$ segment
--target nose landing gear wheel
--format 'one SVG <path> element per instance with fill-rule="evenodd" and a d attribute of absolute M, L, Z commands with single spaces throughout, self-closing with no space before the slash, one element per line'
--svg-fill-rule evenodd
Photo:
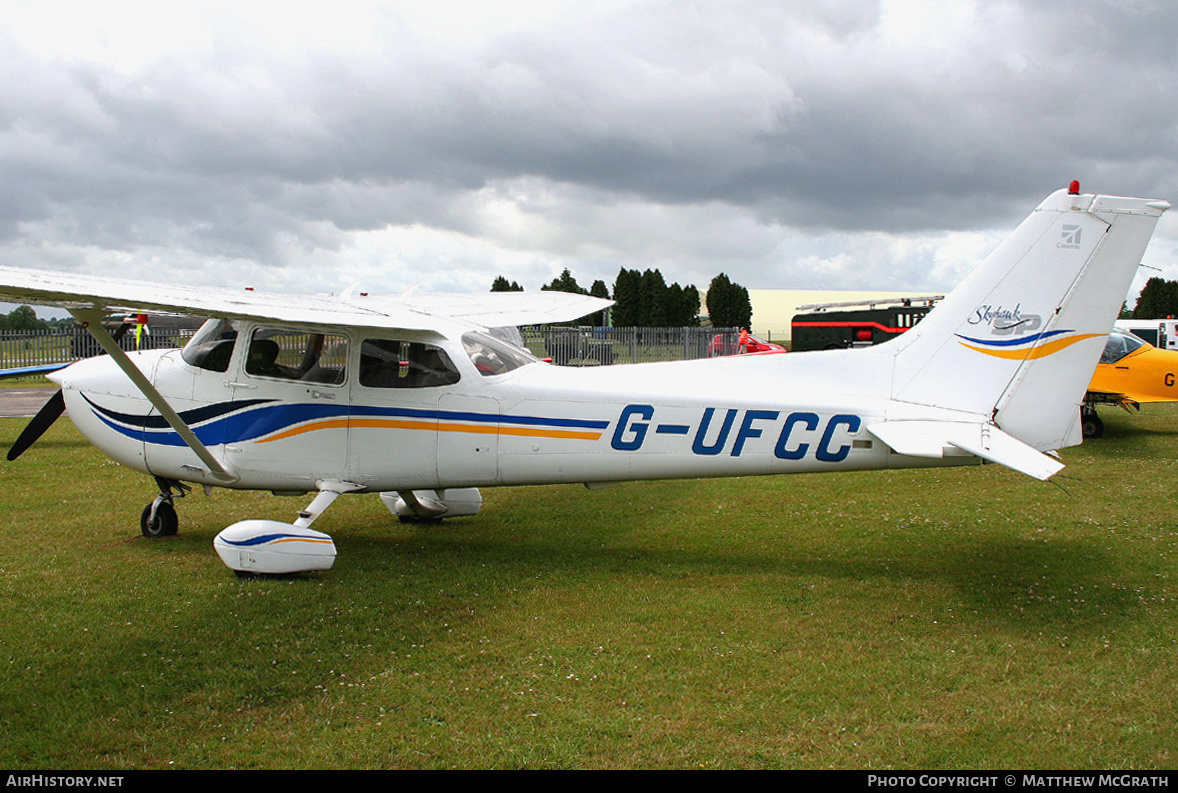
<path fill-rule="evenodd" d="M 176 535 L 178 528 L 178 519 L 174 504 L 174 499 L 184 497 L 192 488 L 178 481 L 157 477 L 155 478 L 160 495 L 143 510 L 140 523 L 141 533 L 144 537 L 155 538 Z"/>
<path fill-rule="evenodd" d="M 155 538 L 176 535 L 178 528 L 178 517 L 175 509 L 171 502 L 162 500 L 147 505 L 142 512 L 140 525 L 142 537 Z"/>

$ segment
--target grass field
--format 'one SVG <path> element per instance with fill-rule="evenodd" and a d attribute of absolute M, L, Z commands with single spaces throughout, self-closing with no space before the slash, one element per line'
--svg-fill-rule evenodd
<path fill-rule="evenodd" d="M 247 516 L 290 520 L 307 501 L 246 493 L 194 494 L 180 503 L 181 535 L 161 542 L 138 539 L 137 515 L 154 494 L 150 480 L 105 460 L 65 420 L 17 463 L 3 463 L 0 499 L 0 767 L 13 769 L 254 768 L 795 768 L 1156 769 L 1178 765 L 1178 514 L 1178 406 L 1154 406 L 1135 416 L 1105 410 L 1106 437 L 1063 453 L 1068 464 L 1056 487 L 994 466 L 919 471 L 631 484 L 600 492 L 571 487 L 491 489 L 482 515 L 438 527 L 401 526 L 372 495 L 343 497 L 315 526 L 334 535 L 340 554 L 333 571 L 293 578 L 238 580 L 215 557 L 211 540 L 222 527 Z M 0 420 L 0 444 L 11 443 L 24 421 Z"/>

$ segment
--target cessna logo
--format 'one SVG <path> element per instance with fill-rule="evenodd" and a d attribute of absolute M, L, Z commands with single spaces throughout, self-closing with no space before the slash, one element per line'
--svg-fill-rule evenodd
<path fill-rule="evenodd" d="M 1081 241 L 1081 226 L 1072 224 L 1066 224 L 1062 226 L 1061 237 L 1061 241 L 1057 243 L 1057 247 L 1063 249 L 1079 249 Z"/>

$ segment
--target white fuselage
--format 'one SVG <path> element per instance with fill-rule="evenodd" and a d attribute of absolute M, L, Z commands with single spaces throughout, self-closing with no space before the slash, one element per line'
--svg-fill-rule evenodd
<path fill-rule="evenodd" d="M 250 375 L 239 348 L 223 373 L 188 365 L 177 350 L 131 354 L 135 363 L 211 451 L 237 477 L 228 487 L 282 491 L 312 491 L 324 479 L 354 483 L 369 491 L 556 483 L 602 483 L 628 480 L 726 476 L 971 463 L 979 460 L 965 453 L 935 460 L 897 455 L 864 428 L 888 419 L 961 419 L 962 413 L 895 402 L 870 392 L 887 380 L 871 369 L 887 365 L 888 357 L 864 351 L 749 355 L 706 360 L 567 369 L 537 362 L 497 375 L 483 376 L 457 340 L 434 340 L 449 356 L 457 370 L 456 383 L 410 388 L 383 388 L 361 383 L 358 339 L 339 329 L 352 351 L 341 383 L 310 383 Z M 108 357 L 84 360 L 54 376 L 63 386 L 71 419 L 92 442 L 120 463 L 168 479 L 221 485 Z M 825 382 L 821 391 L 805 383 Z"/>

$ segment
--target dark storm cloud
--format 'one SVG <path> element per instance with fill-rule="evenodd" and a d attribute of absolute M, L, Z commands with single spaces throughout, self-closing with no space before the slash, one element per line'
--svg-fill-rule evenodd
<path fill-rule="evenodd" d="M 321 42 L 312 29 L 290 49 L 216 7 L 190 49 L 183 39 L 129 66 L 94 56 L 46 55 L 0 25 L 0 61 L 11 78 L 0 92 L 0 238 L 22 254 L 56 244 L 113 252 L 170 251 L 183 257 L 290 266 L 355 247 L 359 234 L 414 229 L 462 235 L 469 245 L 518 255 L 516 263 L 584 261 L 597 278 L 642 255 L 700 270 L 719 261 L 754 272 L 771 256 L 830 256 L 831 234 L 882 231 L 892 235 L 989 228 L 1014 222 L 1039 198 L 1073 178 L 1104 191 L 1169 196 L 1175 183 L 1175 12 L 1170 5 L 1126 2 L 985 3 L 746 3 L 634 2 L 583 10 L 576 4 L 476 33 L 421 25 L 419 6 L 368 6 Z M 930 272 L 928 247 L 893 268 L 917 283 Z M 454 267 L 421 253 L 417 269 Z"/>

